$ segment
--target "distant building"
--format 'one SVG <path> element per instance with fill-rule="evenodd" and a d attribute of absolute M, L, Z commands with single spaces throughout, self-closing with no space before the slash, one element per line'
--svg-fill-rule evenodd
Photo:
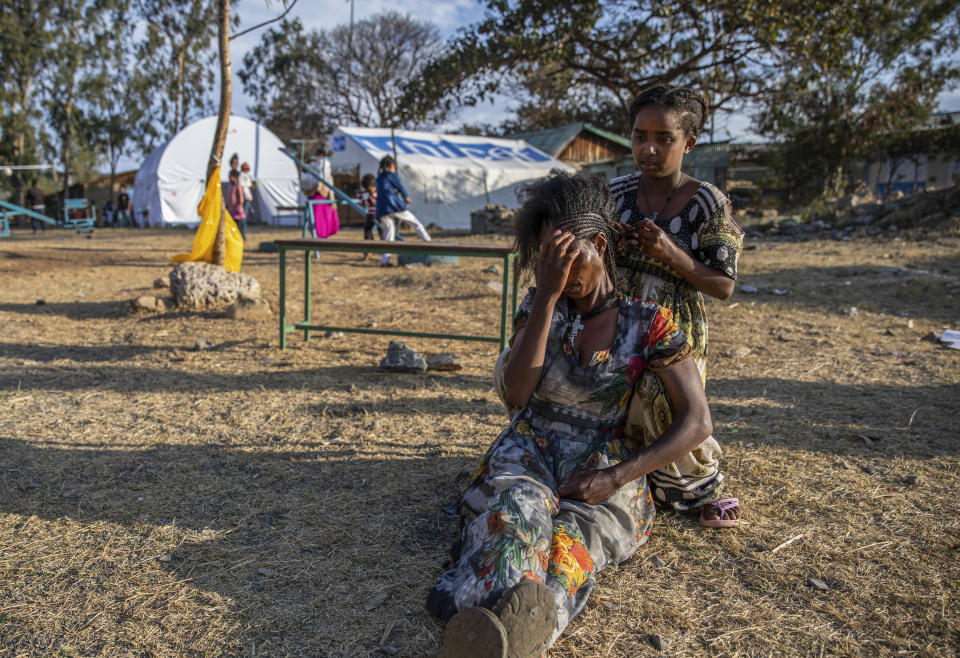
<path fill-rule="evenodd" d="M 522 139 L 551 156 L 584 173 L 603 174 L 608 180 L 635 172 L 636 168 L 633 158 L 630 139 L 600 129 L 587 123 L 574 123 L 556 128 L 519 133 L 508 136 L 514 139 Z M 684 157 L 683 171 L 694 178 L 712 183 L 725 191 L 727 178 L 730 149 L 729 141 L 707 143 L 698 143 L 691 152 Z"/>
<path fill-rule="evenodd" d="M 577 170 L 585 170 L 595 173 L 604 173 L 611 178 L 634 171 L 629 139 L 600 129 L 588 123 L 577 122 L 554 128 L 508 135 L 509 139 L 523 139 L 534 147 Z"/>
<path fill-rule="evenodd" d="M 918 153 L 895 160 L 861 162 L 854 165 L 851 170 L 854 185 L 861 181 L 880 198 L 886 197 L 888 190 L 892 193 L 901 192 L 908 195 L 927 189 L 940 189 L 960 183 L 960 157 L 955 153 Z M 935 113 L 931 118 L 928 130 L 960 130 L 960 112 Z"/>

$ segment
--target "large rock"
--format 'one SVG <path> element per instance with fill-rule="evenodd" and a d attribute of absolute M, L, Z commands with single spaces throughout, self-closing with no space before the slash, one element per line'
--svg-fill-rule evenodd
<path fill-rule="evenodd" d="M 423 356 L 411 348 L 400 342 L 390 341 L 386 357 L 382 359 L 379 365 L 379 369 L 395 372 L 418 373 L 426 372 L 427 368 L 427 364 Z"/>
<path fill-rule="evenodd" d="M 200 262 L 186 262 L 176 266 L 169 275 L 171 291 L 178 306 L 196 309 L 206 309 L 221 308 L 233 304 L 242 295 L 251 299 L 259 299 L 261 295 L 261 287 L 257 280 L 246 274 L 227 271 L 222 267 Z"/>
<path fill-rule="evenodd" d="M 508 209 L 503 205 L 488 204 L 481 210 L 470 212 L 471 222 L 471 233 L 478 234 L 495 233 L 512 235 L 514 232 L 516 211 Z"/>

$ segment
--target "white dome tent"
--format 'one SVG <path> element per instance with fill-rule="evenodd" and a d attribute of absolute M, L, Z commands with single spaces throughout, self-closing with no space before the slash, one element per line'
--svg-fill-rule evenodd
<path fill-rule="evenodd" d="M 366 173 L 376 174 L 380 158 L 393 154 L 395 141 L 399 175 L 412 200 L 410 210 L 425 224 L 434 223 L 442 228 L 461 229 L 470 227 L 470 212 L 481 209 L 487 204 L 502 204 L 512 208 L 517 206 L 517 191 L 525 182 L 546 176 L 553 169 L 572 171 L 570 167 L 552 158 L 521 140 L 443 134 L 397 130 L 392 137 L 390 129 L 338 127 L 331 137 L 333 155 L 330 162 L 335 173 L 350 174 L 359 177 Z"/>
<path fill-rule="evenodd" d="M 150 225 L 199 225 L 197 206 L 204 192 L 206 169 L 218 117 L 211 116 L 199 120 L 186 127 L 147 157 L 136 174 L 132 205 L 138 222 L 142 225 L 144 215 Z M 241 162 L 249 162 L 256 185 L 255 200 L 258 204 L 259 216 L 264 222 L 295 226 L 300 221 L 299 212 L 279 213 L 277 206 L 297 206 L 299 189 L 297 168 L 291 160 L 278 150 L 284 146 L 280 139 L 265 127 L 247 118 L 231 115 L 226 139 L 221 176 L 224 181 L 228 178 L 229 163 L 225 161 L 237 152 Z"/>

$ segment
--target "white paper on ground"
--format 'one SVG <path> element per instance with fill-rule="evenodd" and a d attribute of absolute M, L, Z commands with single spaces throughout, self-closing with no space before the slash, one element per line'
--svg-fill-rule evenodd
<path fill-rule="evenodd" d="M 938 339 L 948 347 L 960 350 L 960 331 L 954 330 L 945 330 Z"/>

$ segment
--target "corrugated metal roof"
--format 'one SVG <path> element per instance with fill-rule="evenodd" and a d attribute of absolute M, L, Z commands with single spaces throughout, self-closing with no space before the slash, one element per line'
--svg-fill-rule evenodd
<path fill-rule="evenodd" d="M 555 128 L 517 133 L 507 137 L 511 139 L 522 139 L 555 159 L 574 140 L 584 127 L 584 123 L 574 123 Z"/>
<path fill-rule="evenodd" d="M 533 146 L 555 158 L 559 157 L 560 153 L 571 144 L 581 132 L 586 131 L 628 149 L 631 147 L 629 139 L 600 129 L 588 123 L 577 122 L 555 128 L 523 132 L 507 136 L 511 139 L 523 139 Z"/>

